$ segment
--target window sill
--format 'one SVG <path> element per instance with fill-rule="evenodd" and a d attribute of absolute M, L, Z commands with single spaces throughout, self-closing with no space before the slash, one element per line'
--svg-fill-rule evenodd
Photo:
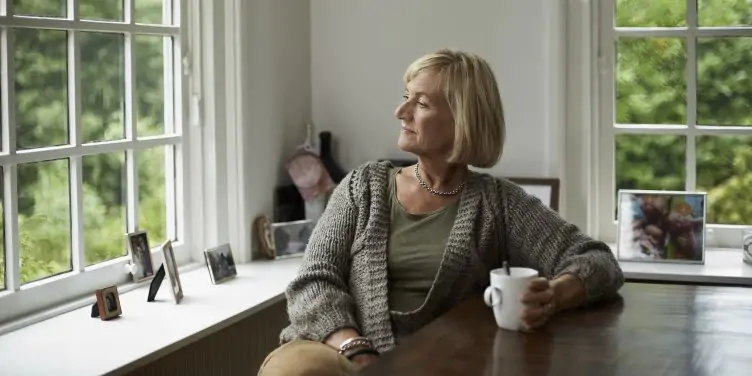
<path fill-rule="evenodd" d="M 752 286 L 752 266 L 743 262 L 741 249 L 715 248 L 706 249 L 705 264 L 682 264 L 647 262 L 638 262 L 618 261 L 626 278 L 630 280 L 638 280 L 672 282 L 717 284 L 747 286 Z M 616 256 L 616 244 L 608 244 L 611 248 Z"/>
<path fill-rule="evenodd" d="M 170 297 L 169 281 L 164 280 L 155 302 L 145 302 L 149 284 L 121 294 L 122 317 L 109 321 L 91 318 L 89 305 L 0 336 L 0 375 L 30 375 L 53 374 L 97 375 L 113 373 L 124 373 L 155 360 L 176 349 L 227 327 L 282 299 L 285 288 L 298 271 L 301 258 L 261 261 L 238 265 L 238 277 L 218 285 L 212 285 L 205 266 L 180 275 L 185 295 L 183 301 L 176 306 Z"/>

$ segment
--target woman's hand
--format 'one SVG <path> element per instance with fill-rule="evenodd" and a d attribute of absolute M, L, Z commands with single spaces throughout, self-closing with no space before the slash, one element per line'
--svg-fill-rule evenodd
<path fill-rule="evenodd" d="M 526 306 L 523 312 L 522 321 L 523 319 L 523 329 L 527 331 L 531 331 L 544 325 L 555 312 L 555 303 L 556 299 L 553 284 L 549 282 L 546 278 L 536 278 L 530 282 L 527 290 L 522 299 L 522 303 Z"/>

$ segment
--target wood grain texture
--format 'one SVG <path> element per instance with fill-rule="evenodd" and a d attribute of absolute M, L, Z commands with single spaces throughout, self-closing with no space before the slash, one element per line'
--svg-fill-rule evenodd
<path fill-rule="evenodd" d="M 420 376 L 425 375 L 620 375 L 627 376 L 668 375 L 685 376 L 716 375 L 752 375 L 752 289 L 704 286 L 663 285 L 627 283 L 621 291 L 618 299 L 591 307 L 563 313 L 553 318 L 545 328 L 535 333 L 520 333 L 497 329 L 491 310 L 478 297 L 470 299 L 430 324 L 366 369 L 364 375 Z"/>
<path fill-rule="evenodd" d="M 203 376 L 207 375 L 216 376 L 255 375 L 267 355 L 279 345 L 279 332 L 289 323 L 286 311 L 286 301 L 282 300 L 243 320 L 197 341 L 187 345 L 147 365 L 127 374 L 129 376 Z"/>

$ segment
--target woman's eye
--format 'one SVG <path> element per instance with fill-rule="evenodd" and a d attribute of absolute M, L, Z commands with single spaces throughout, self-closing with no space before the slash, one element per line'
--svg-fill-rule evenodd
<path fill-rule="evenodd" d="M 424 108 L 428 107 L 427 106 L 426 104 L 422 102 L 418 102 L 419 107 Z"/>
<path fill-rule="evenodd" d="M 406 100 L 404 101 L 408 100 L 409 96 L 408 98 L 408 94 L 407 96 L 406 94 L 402 96 L 403 100 Z"/>

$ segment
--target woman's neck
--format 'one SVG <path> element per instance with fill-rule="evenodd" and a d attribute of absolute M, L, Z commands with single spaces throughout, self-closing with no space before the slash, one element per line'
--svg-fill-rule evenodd
<path fill-rule="evenodd" d="M 466 166 L 462 165 L 449 163 L 444 160 L 434 160 L 419 158 L 418 167 L 420 176 L 425 183 L 434 189 L 441 190 L 454 189 L 465 180 L 468 170 Z"/>

